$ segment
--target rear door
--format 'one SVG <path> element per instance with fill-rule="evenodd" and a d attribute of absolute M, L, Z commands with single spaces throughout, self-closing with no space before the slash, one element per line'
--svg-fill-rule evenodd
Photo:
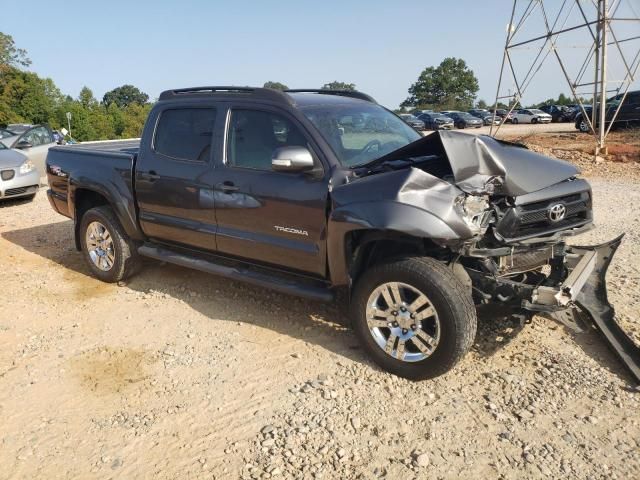
<path fill-rule="evenodd" d="M 141 145 L 136 165 L 135 184 L 141 228 L 147 236 L 157 241 L 214 251 L 216 247 L 215 237 L 216 229 L 213 189 L 213 163 L 216 155 L 213 140 L 218 111 L 213 105 L 198 104 L 163 105 L 150 113 L 143 139 L 152 139 Z"/>
<path fill-rule="evenodd" d="M 225 151 L 221 162 L 216 166 L 215 193 L 218 228 L 217 245 L 220 252 L 248 260 L 320 275 L 325 273 L 326 206 L 328 191 L 327 171 L 318 155 L 319 150 L 302 126 L 288 113 L 274 107 L 238 104 L 230 105 L 226 122 Z M 311 150 L 318 167 L 312 172 L 298 173 L 273 171 L 271 165 L 274 149 L 285 146 L 303 146 Z"/>

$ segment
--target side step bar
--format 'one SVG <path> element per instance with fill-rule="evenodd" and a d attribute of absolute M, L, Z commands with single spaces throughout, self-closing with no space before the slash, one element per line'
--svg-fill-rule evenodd
<path fill-rule="evenodd" d="M 238 263 L 218 263 L 208 259 L 190 255 L 151 243 L 147 243 L 138 248 L 138 253 L 143 256 L 216 275 L 244 282 L 284 293 L 324 302 L 331 302 L 334 298 L 333 292 L 321 283 L 303 279 L 298 280 L 293 278 L 289 279 L 259 267 L 251 268 Z"/>

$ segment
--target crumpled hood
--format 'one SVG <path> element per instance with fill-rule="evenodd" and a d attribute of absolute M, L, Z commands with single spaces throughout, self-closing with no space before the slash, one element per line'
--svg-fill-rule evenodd
<path fill-rule="evenodd" d="M 532 151 L 521 145 L 498 140 L 487 135 L 478 136 L 454 131 L 438 131 L 375 160 L 376 165 L 385 161 L 430 155 L 445 155 L 450 164 L 456 185 L 461 189 L 469 193 L 479 193 L 484 191 L 486 183 L 493 177 L 501 177 L 503 182 L 501 192 L 508 195 L 516 196 L 537 191 L 572 177 L 581 171 L 570 163 L 545 156 Z"/>
<path fill-rule="evenodd" d="M 20 166 L 24 163 L 27 158 L 27 156 L 22 153 L 18 151 L 7 149 L 2 149 L 0 152 L 0 169 L 7 168 L 15 168 Z"/>

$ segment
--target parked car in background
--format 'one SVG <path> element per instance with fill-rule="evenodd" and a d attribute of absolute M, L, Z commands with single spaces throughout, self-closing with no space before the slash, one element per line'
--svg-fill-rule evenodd
<path fill-rule="evenodd" d="M 454 122 L 455 127 L 460 129 L 469 128 L 478 128 L 482 127 L 484 123 L 483 120 L 476 117 L 466 112 L 450 111 L 445 114 L 452 118 Z"/>
<path fill-rule="evenodd" d="M 640 90 L 636 91 L 628 92 L 611 128 L 615 128 L 636 127 L 640 126 Z M 620 94 L 607 100 L 607 107 L 605 119 L 605 125 L 610 124 L 618 106 L 623 98 L 623 94 Z M 589 132 L 589 123 L 583 117 L 583 112 L 579 110 L 575 118 L 575 128 L 583 132 Z M 585 106 L 586 115 L 591 115 L 592 110 L 592 106 Z M 596 126 L 599 124 L 598 115 L 596 115 Z"/>
<path fill-rule="evenodd" d="M 33 199 L 38 190 L 40 181 L 40 176 L 31 160 L 20 151 L 10 149 L 0 142 L 0 201 L 6 199 L 21 198 Z"/>
<path fill-rule="evenodd" d="M 502 123 L 512 123 L 513 115 L 514 114 L 505 109 L 496 109 L 495 111 L 496 117 L 498 117 L 501 119 Z M 492 109 L 488 111 L 493 115 L 493 109 Z"/>
<path fill-rule="evenodd" d="M 432 113 L 435 111 L 428 109 L 420 109 L 413 111 L 412 114 L 417 117 L 424 113 Z"/>
<path fill-rule="evenodd" d="M 474 116 L 483 120 L 483 125 L 490 125 L 493 123 L 498 126 L 501 122 L 501 119 L 497 118 L 494 122 L 493 118 L 493 114 L 486 109 L 472 109 L 467 112 Z"/>
<path fill-rule="evenodd" d="M 540 106 L 540 110 L 552 116 L 552 122 L 566 122 L 571 121 L 573 115 L 571 110 L 567 106 L 557 105 L 545 105 L 541 107 Z"/>
<path fill-rule="evenodd" d="M 489 110 L 485 109 L 472 109 L 468 110 L 468 113 L 479 118 L 483 118 L 491 115 L 491 111 L 490 113 Z"/>
<path fill-rule="evenodd" d="M 436 112 L 432 112 L 430 113 L 425 113 L 421 114 L 418 118 L 424 122 L 426 129 L 431 130 L 449 130 L 454 128 L 454 124 L 453 119 L 449 117 Z"/>
<path fill-rule="evenodd" d="M 39 174 L 41 181 L 45 184 L 46 178 L 45 161 L 49 148 L 56 145 L 51 129 L 45 125 L 30 125 L 25 127 L 24 125 L 9 125 L 9 130 L 15 133 L 15 135 L 3 138 L 0 138 L 0 142 L 7 148 L 19 150 L 32 161 Z M 21 132 L 15 130 L 22 130 Z"/>
<path fill-rule="evenodd" d="M 533 124 L 540 123 L 551 123 L 552 116 L 538 109 L 520 109 L 515 112 L 513 116 L 512 123 L 516 124 L 521 123 L 529 123 Z"/>
<path fill-rule="evenodd" d="M 412 114 L 399 114 L 398 116 L 406 123 L 410 126 L 417 130 L 424 130 L 425 128 L 425 124 L 423 121 Z"/>

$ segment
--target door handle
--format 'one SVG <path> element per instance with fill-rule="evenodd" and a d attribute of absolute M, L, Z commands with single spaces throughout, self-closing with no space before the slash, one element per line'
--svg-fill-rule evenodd
<path fill-rule="evenodd" d="M 226 193 L 234 192 L 239 190 L 238 186 L 234 185 L 234 183 L 230 181 L 226 181 L 216 185 L 216 188 Z"/>
<path fill-rule="evenodd" d="M 153 182 L 159 179 L 160 179 L 160 175 L 159 175 L 154 171 L 152 170 L 148 172 L 139 172 L 138 175 L 139 179 L 146 180 L 150 182 Z"/>

